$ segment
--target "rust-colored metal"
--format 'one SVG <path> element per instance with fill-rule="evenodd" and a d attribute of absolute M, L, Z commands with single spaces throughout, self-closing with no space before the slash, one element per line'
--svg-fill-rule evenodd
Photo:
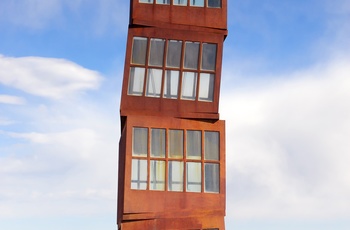
<path fill-rule="evenodd" d="M 157 27 L 166 28 L 177 25 L 182 25 L 194 27 L 198 27 L 198 29 L 207 30 L 214 29 L 219 30 L 223 33 L 227 33 L 227 0 L 222 0 L 220 8 L 197 7 L 193 6 L 189 6 L 189 0 L 187 6 L 177 6 L 172 4 L 166 5 L 160 4 L 156 4 L 154 0 L 154 4 L 148 4 L 140 3 L 139 0 L 132 0 L 130 20 L 132 25 L 137 25 Z"/>
<path fill-rule="evenodd" d="M 141 3 L 137 0 L 131 0 L 130 22 L 127 43 L 120 109 L 121 121 L 121 136 L 119 145 L 118 208 L 117 222 L 120 230 L 151 229 L 165 230 L 170 229 L 213 229 L 224 230 L 226 186 L 225 149 L 225 122 L 219 119 L 219 102 L 223 43 L 227 34 L 227 0 L 221 0 L 221 8 L 209 8 L 205 0 L 205 7 L 195 7 L 189 5 L 189 0 L 187 6 L 175 6 L 171 0 L 169 5 L 156 4 L 156 0 L 152 3 Z M 128 89 L 130 70 L 135 65 L 131 63 L 133 37 L 154 38 L 168 40 L 191 41 L 201 43 L 212 43 L 217 45 L 215 70 L 211 71 L 215 74 L 212 101 L 204 101 L 198 100 L 198 91 L 196 100 L 183 100 L 180 96 L 176 99 L 170 99 L 162 97 L 148 97 L 144 94 L 136 96 L 128 94 Z M 133 127 L 144 127 L 150 129 L 154 128 L 167 130 L 198 130 L 202 132 L 211 131 L 219 133 L 219 159 L 212 162 L 204 159 L 204 146 L 202 146 L 202 157 L 199 161 L 201 165 L 202 179 L 200 192 L 187 192 L 185 186 L 182 192 L 168 191 L 168 172 L 165 173 L 165 187 L 163 191 L 156 191 L 149 189 L 149 183 L 145 190 L 132 189 L 131 183 L 132 167 L 132 160 L 136 158 L 132 155 Z M 205 192 L 203 171 L 205 163 L 214 163 L 219 165 L 219 192 L 215 193 Z M 166 154 L 164 160 L 167 170 L 169 159 Z M 185 158 L 179 160 L 184 164 L 191 161 Z M 158 67 L 165 73 L 166 67 Z M 149 147 L 147 161 L 150 162 Z M 185 172 L 183 176 L 184 183 L 186 183 Z M 148 173 L 151 168 L 148 163 Z M 169 147 L 166 141 L 166 150 Z M 150 179 L 148 174 L 147 184 Z M 200 74 L 200 68 L 196 71 Z M 144 68 L 148 68 L 147 63 Z M 180 71 L 184 71 L 181 66 Z"/>

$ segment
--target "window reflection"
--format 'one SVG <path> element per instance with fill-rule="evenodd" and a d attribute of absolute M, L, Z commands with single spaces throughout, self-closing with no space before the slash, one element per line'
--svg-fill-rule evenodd
<path fill-rule="evenodd" d="M 165 190 L 165 161 L 163 161 L 151 160 L 150 177 L 150 190 Z"/>
<path fill-rule="evenodd" d="M 160 69 L 150 69 L 148 70 L 147 83 L 146 96 L 153 97 L 160 97 L 161 93 L 162 75 L 162 70 Z"/>
<path fill-rule="evenodd" d="M 207 163 L 205 165 L 205 192 L 208 192 L 219 193 L 219 164 Z"/>
<path fill-rule="evenodd" d="M 145 68 L 135 67 L 131 67 L 130 70 L 129 81 L 128 94 L 131 95 L 141 96 L 143 94 L 144 78 L 145 72 Z"/>
<path fill-rule="evenodd" d="M 173 0 L 173 4 L 175 5 L 179 5 L 186 6 L 187 4 L 187 0 Z"/>
<path fill-rule="evenodd" d="M 154 157 L 159 157 L 164 158 L 165 156 L 165 129 L 151 129 L 151 156 Z"/>
<path fill-rule="evenodd" d="M 147 188 L 147 160 L 133 159 L 132 160 L 132 164 L 131 183 L 131 189 L 146 190 Z"/>
<path fill-rule="evenodd" d="M 147 38 L 139 37 L 134 37 L 133 41 L 132 52 L 132 56 L 131 63 L 136 64 L 145 64 L 146 56 L 147 42 Z"/>
<path fill-rule="evenodd" d="M 168 133 L 169 138 L 168 139 L 169 151 L 168 149 L 169 154 L 169 158 L 183 158 L 183 141 L 184 143 L 183 136 L 183 130 L 169 130 Z"/>
<path fill-rule="evenodd" d="M 133 128 L 133 135 L 132 144 L 133 142 L 132 149 L 132 155 L 135 156 L 147 156 L 148 140 L 148 129 L 146 128 L 135 128 L 137 127 Z"/>
<path fill-rule="evenodd" d="M 198 68 L 198 64 L 199 46 L 199 42 L 186 42 L 185 51 L 184 63 L 184 67 L 188 69 L 196 69 Z"/>
<path fill-rule="evenodd" d="M 187 186 L 186 187 L 187 192 L 201 192 L 201 163 L 193 162 L 187 162 L 186 173 Z"/>
<path fill-rule="evenodd" d="M 201 148 L 202 150 L 201 143 L 202 143 L 201 138 L 201 131 L 194 131 L 188 130 L 187 133 L 187 149 L 186 147 L 187 154 L 187 158 L 190 159 L 201 159 Z"/>
<path fill-rule="evenodd" d="M 156 0 L 156 3 L 159 4 L 170 4 L 170 0 Z"/>
<path fill-rule="evenodd" d="M 202 60 L 201 69 L 206 70 L 215 70 L 216 64 L 216 44 L 213 44 L 203 43 L 202 48 Z"/>
<path fill-rule="evenodd" d="M 204 0 L 190 0 L 190 6 L 193 6 L 204 7 Z"/>
<path fill-rule="evenodd" d="M 221 0 L 208 0 L 208 7 L 213 8 L 220 8 L 221 6 Z"/>
<path fill-rule="evenodd" d="M 178 98 L 178 94 L 179 76 L 179 71 L 169 70 L 166 71 L 166 72 L 164 84 L 164 93 L 163 97 L 166 98 L 176 99 Z"/>
<path fill-rule="evenodd" d="M 159 67 L 163 66 L 164 45 L 165 41 L 166 40 L 152 38 L 150 44 L 150 50 L 149 65 L 155 66 L 159 66 Z"/>
<path fill-rule="evenodd" d="M 179 161 L 169 161 L 168 178 L 168 190 L 171 191 L 183 191 L 183 162 Z"/>
<path fill-rule="evenodd" d="M 199 94 L 199 98 L 198 99 L 202 101 L 213 101 L 214 91 L 214 74 L 205 73 L 201 73 L 200 76 Z"/>
<path fill-rule="evenodd" d="M 182 82 L 182 89 L 181 98 L 183 99 L 190 100 L 194 100 L 196 99 L 196 95 L 197 77 L 197 73 L 193 72 L 185 72 L 183 73 Z"/>

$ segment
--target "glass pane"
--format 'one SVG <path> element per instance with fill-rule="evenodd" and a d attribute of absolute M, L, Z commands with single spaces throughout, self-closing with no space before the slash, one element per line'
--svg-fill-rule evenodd
<path fill-rule="evenodd" d="M 186 172 L 187 184 L 186 190 L 189 192 L 201 192 L 201 163 L 193 162 L 187 162 Z"/>
<path fill-rule="evenodd" d="M 215 8 L 220 8 L 221 6 L 221 0 L 208 0 L 208 7 Z"/>
<path fill-rule="evenodd" d="M 132 159 L 132 165 L 131 184 L 131 189 L 145 190 L 147 187 L 147 160 Z"/>
<path fill-rule="evenodd" d="M 180 5 L 187 6 L 187 0 L 173 0 L 173 4 L 176 5 Z"/>
<path fill-rule="evenodd" d="M 140 3 L 153 3 L 153 0 L 139 0 Z"/>
<path fill-rule="evenodd" d="M 206 163 L 205 166 L 205 192 L 208 192 L 219 193 L 219 164 Z"/>
<path fill-rule="evenodd" d="M 201 159 L 201 131 L 187 131 L 187 149 L 186 147 L 187 153 L 187 158 L 190 159 Z"/>
<path fill-rule="evenodd" d="M 182 49 L 182 41 L 173 40 L 169 40 L 168 44 L 167 55 L 167 67 L 175 67 L 179 68 L 180 66 L 181 55 Z"/>
<path fill-rule="evenodd" d="M 175 161 L 169 161 L 168 176 L 168 190 L 171 191 L 183 191 L 183 162 Z"/>
<path fill-rule="evenodd" d="M 129 95 L 133 95 L 142 96 L 143 92 L 145 70 L 145 68 L 135 67 L 131 67 L 130 70 L 129 80 L 128 93 Z"/>
<path fill-rule="evenodd" d="M 199 94 L 199 100 L 204 101 L 213 101 L 214 85 L 214 74 L 202 73 L 200 75 Z"/>
<path fill-rule="evenodd" d="M 146 128 L 133 128 L 132 148 L 132 155 L 135 156 L 147 156 L 147 151 L 148 129 Z"/>
<path fill-rule="evenodd" d="M 204 70 L 215 70 L 216 64 L 216 53 L 217 45 L 215 44 L 211 44 L 205 43 L 203 44 L 202 57 L 202 63 L 201 68 Z"/>
<path fill-rule="evenodd" d="M 151 160 L 150 177 L 150 190 L 165 190 L 165 161 L 159 161 Z"/>
<path fill-rule="evenodd" d="M 164 158 L 165 156 L 165 129 L 151 129 L 151 157 L 160 157 Z"/>
<path fill-rule="evenodd" d="M 169 98 L 176 99 L 178 98 L 178 94 L 179 76 L 179 71 L 167 70 L 166 72 L 164 84 L 164 98 Z"/>
<path fill-rule="evenodd" d="M 193 6 L 197 6 L 204 7 L 204 0 L 190 0 L 190 5 Z"/>
<path fill-rule="evenodd" d="M 162 70 L 158 69 L 150 69 L 148 70 L 147 83 L 146 96 L 153 97 L 160 97 L 161 93 L 162 75 Z"/>
<path fill-rule="evenodd" d="M 219 160 L 219 132 L 206 131 L 205 134 L 205 160 Z"/>
<path fill-rule="evenodd" d="M 169 130 L 168 135 L 169 135 L 168 144 L 168 154 L 169 158 L 183 158 L 183 149 L 184 151 L 183 144 L 183 130 Z"/>
<path fill-rule="evenodd" d="M 196 98 L 197 77 L 197 73 L 191 72 L 185 72 L 183 73 L 182 84 L 182 89 L 181 98 L 184 99 L 191 100 L 195 100 Z"/>
<path fill-rule="evenodd" d="M 163 66 L 164 45 L 165 41 L 165 40 L 160 39 L 156 39 L 152 38 L 151 40 L 150 47 L 151 45 L 150 52 L 149 65 L 156 66 Z"/>
<path fill-rule="evenodd" d="M 184 67 L 190 69 L 196 69 L 198 68 L 198 64 L 199 46 L 199 42 L 186 42 L 185 53 Z"/>
<path fill-rule="evenodd" d="M 170 0 L 156 0 L 156 3 L 159 4 L 170 4 Z"/>
<path fill-rule="evenodd" d="M 131 63 L 136 64 L 145 64 L 146 56 L 147 42 L 147 38 L 139 37 L 134 37 L 133 39 L 132 54 Z"/>

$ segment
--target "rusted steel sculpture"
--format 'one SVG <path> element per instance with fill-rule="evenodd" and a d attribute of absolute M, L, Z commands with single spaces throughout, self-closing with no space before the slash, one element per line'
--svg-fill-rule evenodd
<path fill-rule="evenodd" d="M 225 122 L 218 118 L 223 43 L 227 34 L 227 0 L 131 0 L 129 26 L 120 110 L 121 120 L 121 135 L 119 147 L 118 208 L 117 223 L 120 230 L 150 229 L 192 229 L 221 230 L 225 229 L 224 219 L 225 215 Z"/>

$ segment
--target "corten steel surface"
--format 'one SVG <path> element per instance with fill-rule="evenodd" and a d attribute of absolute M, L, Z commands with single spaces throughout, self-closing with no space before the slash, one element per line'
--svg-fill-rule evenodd
<path fill-rule="evenodd" d="M 225 182 L 225 122 L 220 120 L 209 122 L 194 120 L 148 116 L 128 116 L 123 130 L 120 142 L 119 165 L 120 169 L 119 174 L 118 209 L 118 223 L 123 229 L 139 229 L 140 226 L 149 226 L 142 229 L 202 229 L 213 228 L 224 229 L 225 204 L 226 187 Z M 132 127 L 152 127 L 170 129 L 184 129 L 195 130 L 216 131 L 220 133 L 219 151 L 220 179 L 219 193 L 204 193 L 204 181 L 202 184 L 202 192 L 181 192 L 167 191 L 167 185 L 165 191 L 139 190 L 131 189 L 131 170 L 132 148 Z M 202 166 L 205 158 L 202 156 Z M 186 162 L 185 158 L 181 161 Z M 165 161 L 169 161 L 166 157 Z M 167 179 L 164 183 L 167 184 Z M 165 177 L 167 178 L 167 172 Z"/>
<path fill-rule="evenodd" d="M 227 35 L 227 0 L 221 0 L 221 8 L 213 8 L 207 7 L 207 0 L 205 0 L 205 7 L 195 7 L 189 5 L 189 0 L 187 6 L 175 6 L 171 0 L 169 5 L 156 4 L 156 0 L 152 4 L 144 3 L 139 3 L 139 0 L 130 0 L 130 17 L 120 109 L 121 121 L 121 136 L 119 144 L 118 195 L 118 208 L 117 221 L 119 229 L 123 230 L 150 229 L 162 230 L 173 229 L 182 230 L 186 229 L 199 230 L 215 229 L 224 230 L 226 186 L 225 149 L 225 122 L 219 119 L 219 102 L 223 47 L 223 43 Z M 155 38 L 169 40 L 176 40 L 217 44 L 215 70 L 211 71 L 215 74 L 214 82 L 213 99 L 211 102 L 198 100 L 199 88 L 197 88 L 196 99 L 192 101 L 181 99 L 180 91 L 177 99 L 169 99 L 161 97 L 145 97 L 146 83 L 143 87 L 143 96 L 128 95 L 128 84 L 131 67 L 137 67 L 137 64 L 131 63 L 132 45 L 133 37 Z M 171 159 L 166 156 L 163 160 L 166 166 L 165 175 L 165 191 L 155 191 L 150 189 L 148 183 L 146 190 L 131 189 L 132 159 L 137 159 L 132 154 L 132 127 L 145 127 L 149 129 L 164 129 L 214 131 L 220 134 L 219 147 L 219 160 L 212 162 L 204 159 L 203 141 L 202 146 L 201 171 L 202 175 L 201 184 L 201 192 L 192 192 L 186 191 L 186 168 L 183 174 L 184 192 L 168 191 L 168 163 Z M 219 178 L 220 184 L 219 193 L 205 193 L 204 188 L 204 163 L 212 163 L 219 164 Z M 150 173 L 150 145 L 148 145 L 147 168 Z M 163 70 L 162 82 L 164 80 L 164 73 L 167 68 L 164 60 L 163 67 L 156 67 Z M 185 157 L 181 160 L 185 169 L 186 162 L 192 162 Z M 203 72 L 198 66 L 198 70 L 190 70 L 199 74 Z M 147 63 L 147 56 L 146 64 L 141 67 L 146 69 L 150 68 Z M 184 46 L 182 46 L 182 63 L 184 56 Z M 181 64 L 180 72 L 186 71 Z M 182 83 L 180 73 L 179 91 Z M 146 180 L 150 183 L 150 174 Z M 163 95 L 163 86 L 160 95 Z M 165 148 L 168 149 L 168 141 Z"/>
<path fill-rule="evenodd" d="M 139 0 L 132 0 L 131 8 L 130 23 L 132 25 L 140 25 L 160 27 L 169 27 L 169 25 L 185 25 L 198 27 L 205 28 L 212 28 L 220 30 L 223 30 L 223 33 L 227 33 L 227 0 L 222 0 L 222 4 L 221 8 L 209 8 L 205 7 L 185 6 L 168 5 L 156 4 L 155 3 L 151 4 L 139 3 Z"/>
<path fill-rule="evenodd" d="M 142 114 L 145 115 L 160 115 L 177 117 L 190 118 L 213 119 L 219 119 L 218 109 L 219 109 L 220 82 L 221 76 L 223 49 L 223 42 L 225 38 L 223 34 L 214 34 L 206 32 L 189 31 L 183 30 L 165 29 L 142 27 L 140 28 L 133 28 L 129 29 L 125 62 L 124 75 L 122 90 L 122 96 L 120 108 L 121 116 Z M 189 100 L 178 99 L 156 98 L 152 97 L 128 95 L 128 86 L 130 67 L 132 48 L 132 40 L 134 36 L 153 38 L 159 38 L 173 40 L 193 41 L 211 43 L 217 44 L 214 91 L 214 97 L 212 102 L 200 101 L 198 99 L 198 88 L 197 91 L 197 99 L 193 101 Z M 181 68 L 179 69 L 182 71 L 185 69 Z M 181 79 L 179 88 L 181 88 Z M 161 95 L 164 94 L 162 90 Z"/>

